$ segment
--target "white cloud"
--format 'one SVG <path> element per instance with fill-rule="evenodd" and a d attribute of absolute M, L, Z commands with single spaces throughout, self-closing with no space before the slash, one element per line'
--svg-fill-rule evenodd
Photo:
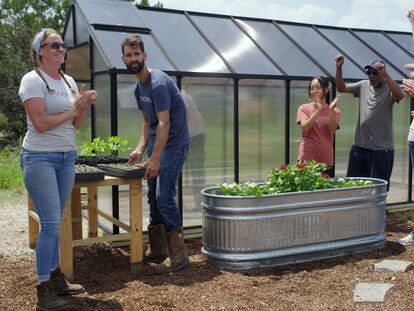
<path fill-rule="evenodd" d="M 328 8 L 311 4 L 303 4 L 298 7 L 293 6 L 289 1 L 272 1 L 234 0 L 219 0 L 199 1 L 195 0 L 191 1 L 173 0 L 164 0 L 163 3 L 165 8 L 173 8 L 183 10 L 230 15 L 261 18 L 309 23 L 313 23 L 316 19 L 321 24 L 331 24 L 335 21 L 334 17 L 334 11 Z"/>
<path fill-rule="evenodd" d="M 408 9 L 414 5 L 406 0 L 358 0 L 352 2 L 350 14 L 340 19 L 337 24 L 338 26 L 345 27 L 366 28 L 373 29 L 394 30 L 409 31 L 411 30 L 410 25 L 405 15 Z"/>
<path fill-rule="evenodd" d="M 193 0 L 189 1 L 177 0 L 162 0 L 164 7 L 173 9 L 230 15 L 252 17 L 299 22 L 346 27 L 407 31 L 411 31 L 410 26 L 405 16 L 408 9 L 414 6 L 413 0 L 348 0 L 348 2 L 320 0 L 314 0 L 310 1 L 302 0 L 210 0 Z"/>

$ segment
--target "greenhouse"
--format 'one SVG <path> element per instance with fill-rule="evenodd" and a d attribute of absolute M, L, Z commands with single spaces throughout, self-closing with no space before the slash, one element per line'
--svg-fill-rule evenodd
<path fill-rule="evenodd" d="M 79 84 L 83 83 L 98 91 L 98 101 L 78 138 L 82 141 L 115 135 L 128 140 L 133 149 L 138 141 L 142 120 L 133 92 L 137 79 L 127 71 L 121 57 L 121 43 L 125 37 L 139 33 L 143 38 L 148 55 L 148 66 L 164 71 L 172 77 L 184 94 L 191 120 L 192 143 L 179 185 L 178 200 L 183 212 L 184 225 L 188 228 L 201 226 L 200 190 L 204 187 L 232 181 L 261 181 L 272 167 L 295 162 L 301 137 L 300 127 L 295 122 L 298 106 L 309 101 L 307 86 L 313 76 L 328 76 L 335 97 L 335 56 L 340 53 L 345 56 L 344 79 L 349 82 L 367 79 L 363 67 L 375 59 L 383 59 L 392 78 L 400 82 L 407 74 L 403 64 L 414 62 L 414 50 L 411 34 L 403 32 L 344 28 L 234 16 L 226 16 L 194 12 L 138 7 L 130 1 L 98 0 L 74 0 L 68 15 L 63 40 L 69 44 L 65 69 Z M 412 201 L 412 182 L 407 141 L 407 135 L 410 122 L 410 99 L 407 95 L 394 109 L 395 159 L 387 207 Z M 335 176 L 345 176 L 349 151 L 353 141 L 358 112 L 358 99 L 349 94 L 341 94 L 338 106 L 342 113 L 340 127 L 335 136 Z M 122 213 L 123 187 L 101 196 L 99 200 L 107 200 L 109 210 L 112 202 L 116 215 L 118 195 L 120 204 L 120 218 L 129 216 Z"/>

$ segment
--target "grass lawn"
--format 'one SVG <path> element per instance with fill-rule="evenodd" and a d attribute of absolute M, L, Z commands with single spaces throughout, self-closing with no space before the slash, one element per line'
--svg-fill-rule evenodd
<path fill-rule="evenodd" d="M 0 151 L 0 205 L 12 201 L 19 200 L 23 200 L 25 196 L 25 192 L 24 187 L 22 173 L 20 167 L 19 159 L 19 155 L 20 149 L 5 148 Z"/>

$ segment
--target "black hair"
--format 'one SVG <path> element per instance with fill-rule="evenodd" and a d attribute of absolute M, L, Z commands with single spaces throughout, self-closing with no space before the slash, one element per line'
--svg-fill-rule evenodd
<path fill-rule="evenodd" d="M 311 89 L 310 91 L 312 81 L 315 80 L 317 80 L 323 89 L 325 95 L 325 99 L 327 103 L 330 103 L 331 97 L 330 99 L 329 83 L 327 79 L 322 77 L 313 77 L 310 81 L 308 87 L 308 94 L 311 99 Z"/>

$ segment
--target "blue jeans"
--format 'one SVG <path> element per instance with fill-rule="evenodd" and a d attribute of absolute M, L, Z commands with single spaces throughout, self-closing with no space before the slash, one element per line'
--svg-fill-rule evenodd
<path fill-rule="evenodd" d="M 63 213 L 72 190 L 74 182 L 75 172 L 75 163 L 77 155 L 76 151 L 62 152 L 40 152 L 30 151 L 23 149 L 21 155 L 21 164 L 25 185 L 39 217 L 41 227 L 39 236 L 36 246 L 36 262 L 37 274 L 39 282 L 47 281 L 50 277 L 50 272 L 59 267 L 59 236 Z"/>
<path fill-rule="evenodd" d="M 379 150 L 372 150 L 363 148 L 353 145 L 350 150 L 347 174 L 347 177 L 369 177 L 382 179 L 388 182 L 387 190 L 389 190 L 390 184 L 390 177 L 392 172 L 394 159 L 394 150 L 389 149 Z"/>
<path fill-rule="evenodd" d="M 188 153 L 188 145 L 165 148 L 161 154 L 159 174 L 156 178 L 147 179 L 148 187 L 148 201 L 150 208 L 150 213 L 149 222 L 154 225 L 159 224 L 165 224 L 165 231 L 170 231 L 182 226 L 182 221 L 176 201 L 176 186 Z M 150 157 L 153 150 L 154 142 L 150 140 L 148 147 L 148 157 Z"/>
<path fill-rule="evenodd" d="M 412 166 L 413 169 L 414 167 L 414 142 L 410 141 L 408 141 L 410 157 Z M 414 238 L 414 229 L 411 233 L 411 234 Z"/>

